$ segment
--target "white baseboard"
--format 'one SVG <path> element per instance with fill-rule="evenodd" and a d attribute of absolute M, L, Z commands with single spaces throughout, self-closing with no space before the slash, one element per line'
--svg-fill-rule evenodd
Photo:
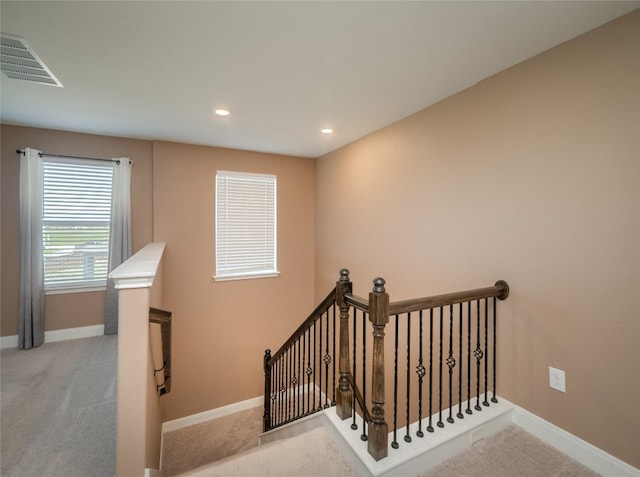
<path fill-rule="evenodd" d="M 513 423 L 519 426 L 529 433 L 568 455 L 592 470 L 606 477 L 640 477 L 640 470 L 635 468 L 628 464 L 589 443 L 518 406 L 514 406 L 512 418 Z"/>
<path fill-rule="evenodd" d="M 16 335 L 12 335 L 8 336 L 4 336 L 0 337 L 0 349 L 17 348 L 18 346 L 18 336 Z"/>
<path fill-rule="evenodd" d="M 73 328 L 59 330 L 45 331 L 45 342 L 54 342 L 74 339 L 78 339 L 105 335 L 104 334 L 104 325 L 97 325 Z"/>
<path fill-rule="evenodd" d="M 95 325 L 80 327 L 48 331 L 45 331 L 45 343 L 55 342 L 76 339 L 98 336 L 104 335 L 104 325 Z M 14 348 L 18 348 L 18 336 L 15 335 L 0 337 L 0 349 Z"/>
<path fill-rule="evenodd" d="M 258 407 L 263 406 L 264 402 L 264 398 L 261 396 L 258 397 L 217 408 L 176 419 L 175 420 L 167 421 L 162 424 L 162 434 L 176 430 L 186 427 L 205 422 L 238 412 Z"/>

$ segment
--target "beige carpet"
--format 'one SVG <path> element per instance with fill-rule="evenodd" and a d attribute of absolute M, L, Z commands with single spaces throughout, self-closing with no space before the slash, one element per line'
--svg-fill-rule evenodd
<path fill-rule="evenodd" d="M 253 408 L 210 421 L 163 434 L 162 469 L 164 475 L 168 477 L 247 451 L 258 446 L 258 437 L 262 431 L 262 408 Z"/>
<path fill-rule="evenodd" d="M 296 437 L 279 441 L 256 448 L 262 409 L 258 408 L 169 433 L 165 437 L 164 474 L 197 477 L 251 477 L 255 476 L 292 477 L 308 476 L 321 477 L 357 477 L 358 475 L 336 445 L 325 428 L 320 428 Z M 469 449 L 431 469 L 427 469 L 417 477 L 594 477 L 599 475 L 516 426 L 512 425 L 491 437 L 479 441 Z M 225 432 L 230 432 L 233 438 L 225 439 Z M 241 453 L 233 457 L 234 447 Z"/>
<path fill-rule="evenodd" d="M 247 477 L 251 476 L 270 477 L 329 476 L 335 477 L 344 476 L 358 476 L 336 445 L 325 428 L 318 428 L 299 436 L 268 444 L 235 458 L 230 458 L 213 465 L 189 472 L 182 475 L 196 477 Z"/>
<path fill-rule="evenodd" d="M 492 436 L 479 441 L 466 451 L 445 461 L 439 465 L 420 475 L 420 477 L 579 477 L 595 477 L 599 475 L 576 461 L 516 426 L 512 425 Z"/>

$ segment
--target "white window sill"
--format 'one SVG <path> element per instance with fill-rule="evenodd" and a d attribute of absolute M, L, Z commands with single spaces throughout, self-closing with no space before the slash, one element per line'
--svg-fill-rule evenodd
<path fill-rule="evenodd" d="M 268 272 L 248 274 L 221 275 L 217 275 L 213 277 L 215 281 L 222 281 L 243 280 L 252 279 L 269 278 L 278 277 L 280 273 L 278 270 L 274 272 Z"/>
<path fill-rule="evenodd" d="M 74 293 L 87 292 L 105 291 L 107 286 L 97 286 L 93 287 L 79 287 L 61 288 L 45 289 L 45 295 L 70 294 Z"/>

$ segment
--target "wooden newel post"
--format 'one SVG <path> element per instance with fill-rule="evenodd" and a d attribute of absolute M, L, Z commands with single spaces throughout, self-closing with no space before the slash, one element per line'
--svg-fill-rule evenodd
<path fill-rule="evenodd" d="M 348 328 L 349 308 L 344 299 L 345 294 L 352 294 L 352 284 L 349 277 L 349 270 L 343 268 L 340 272 L 340 278 L 336 285 L 336 302 L 340 311 L 339 353 L 339 381 L 336 400 L 336 411 L 338 416 L 343 420 L 347 419 L 352 417 L 353 392 L 350 386 L 348 377 L 350 369 L 349 366 L 349 332 Z"/>
<path fill-rule="evenodd" d="M 370 311 L 369 318 L 373 326 L 373 345 L 372 394 L 372 402 L 371 421 L 368 425 L 368 452 L 377 461 L 388 456 L 388 426 L 385 420 L 384 410 L 385 394 L 384 333 L 385 326 L 389 320 L 389 296 L 384 289 L 385 279 L 377 278 L 373 280 L 374 285 L 373 290 L 369 295 L 369 301 Z"/>

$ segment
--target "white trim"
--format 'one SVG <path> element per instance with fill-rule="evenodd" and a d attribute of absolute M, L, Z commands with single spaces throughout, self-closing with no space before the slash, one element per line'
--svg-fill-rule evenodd
<path fill-rule="evenodd" d="M 45 295 L 51 295 L 68 294 L 88 292 L 100 292 L 100 291 L 104 292 L 106 289 L 106 285 L 100 285 L 102 286 L 82 287 L 58 288 L 53 288 L 45 289 Z"/>
<path fill-rule="evenodd" d="M 264 402 L 264 397 L 260 396 L 251 399 L 227 405 L 222 407 L 209 410 L 187 416 L 173 420 L 162 423 L 162 434 L 169 432 L 229 415 L 238 412 L 258 407 L 263 406 Z"/>
<path fill-rule="evenodd" d="M 114 280 L 114 285 L 116 289 L 148 288 L 152 286 L 161 259 L 165 248 L 165 243 L 158 242 L 149 244 L 139 251 L 118 267 L 109 273 L 108 277 Z"/>
<path fill-rule="evenodd" d="M 62 341 L 92 337 L 104 335 L 104 324 L 100 325 L 96 325 L 56 330 L 45 331 L 45 343 L 57 342 Z M 14 348 L 18 348 L 18 336 L 15 335 L 0 337 L 0 349 Z"/>
<path fill-rule="evenodd" d="M 163 422 L 162 427 L 162 434 L 166 433 L 226 416 L 238 412 L 264 406 L 264 396 L 260 396 L 243 401 L 234 403 L 218 408 L 212 409 L 173 420 L 169 421 Z M 326 400 L 323 392 L 314 384 L 315 391 L 319 393 L 321 403 Z M 306 393 L 306 385 L 300 385 L 298 392 Z"/>
<path fill-rule="evenodd" d="M 45 342 L 53 342 L 84 338 L 104 335 L 104 324 L 97 325 L 73 328 L 49 331 L 45 333 Z"/>
<path fill-rule="evenodd" d="M 362 474 L 377 477 L 402 477 L 410 475 L 418 475 L 471 446 L 474 442 L 491 435 L 510 425 L 513 405 L 505 400 L 499 399 L 499 403 L 483 408 L 481 412 L 475 412 L 471 415 L 465 415 L 464 419 L 456 421 L 455 425 L 445 424 L 444 428 L 438 428 L 434 435 L 424 430 L 424 438 L 417 438 L 416 433 L 418 427 L 417 423 L 410 424 L 410 433 L 413 441 L 409 444 L 404 442 L 405 427 L 398 429 L 398 449 L 392 449 L 393 431 L 388 434 L 388 456 L 376 462 L 367 451 L 368 443 L 360 440 L 362 421 L 357 419 L 358 431 L 351 430 L 351 418 L 343 421 L 336 415 L 335 408 L 328 409 L 326 415 L 333 428 L 332 433 L 343 451 L 351 457 L 351 462 L 356 462 L 359 469 L 367 469 Z M 423 417 L 423 430 L 426 426 L 426 419 Z M 434 423 L 439 415 L 434 414 Z"/>
<path fill-rule="evenodd" d="M 161 475 L 160 471 L 155 469 L 145 468 L 145 470 L 144 477 L 161 477 Z"/>
<path fill-rule="evenodd" d="M 221 281 L 244 280 L 252 279 L 269 278 L 277 277 L 281 274 L 278 270 L 271 272 L 263 272 L 244 274 L 236 274 L 220 275 L 216 275 L 213 277 L 215 281 Z"/>
<path fill-rule="evenodd" d="M 18 335 L 11 335 L 9 336 L 4 336 L 0 337 L 0 349 L 17 348 L 18 346 Z"/>
<path fill-rule="evenodd" d="M 529 433 L 568 455 L 582 464 L 603 476 L 628 477 L 640 477 L 640 470 L 630 465 L 570 433 L 518 406 L 514 405 L 513 423 L 519 426 Z"/>

